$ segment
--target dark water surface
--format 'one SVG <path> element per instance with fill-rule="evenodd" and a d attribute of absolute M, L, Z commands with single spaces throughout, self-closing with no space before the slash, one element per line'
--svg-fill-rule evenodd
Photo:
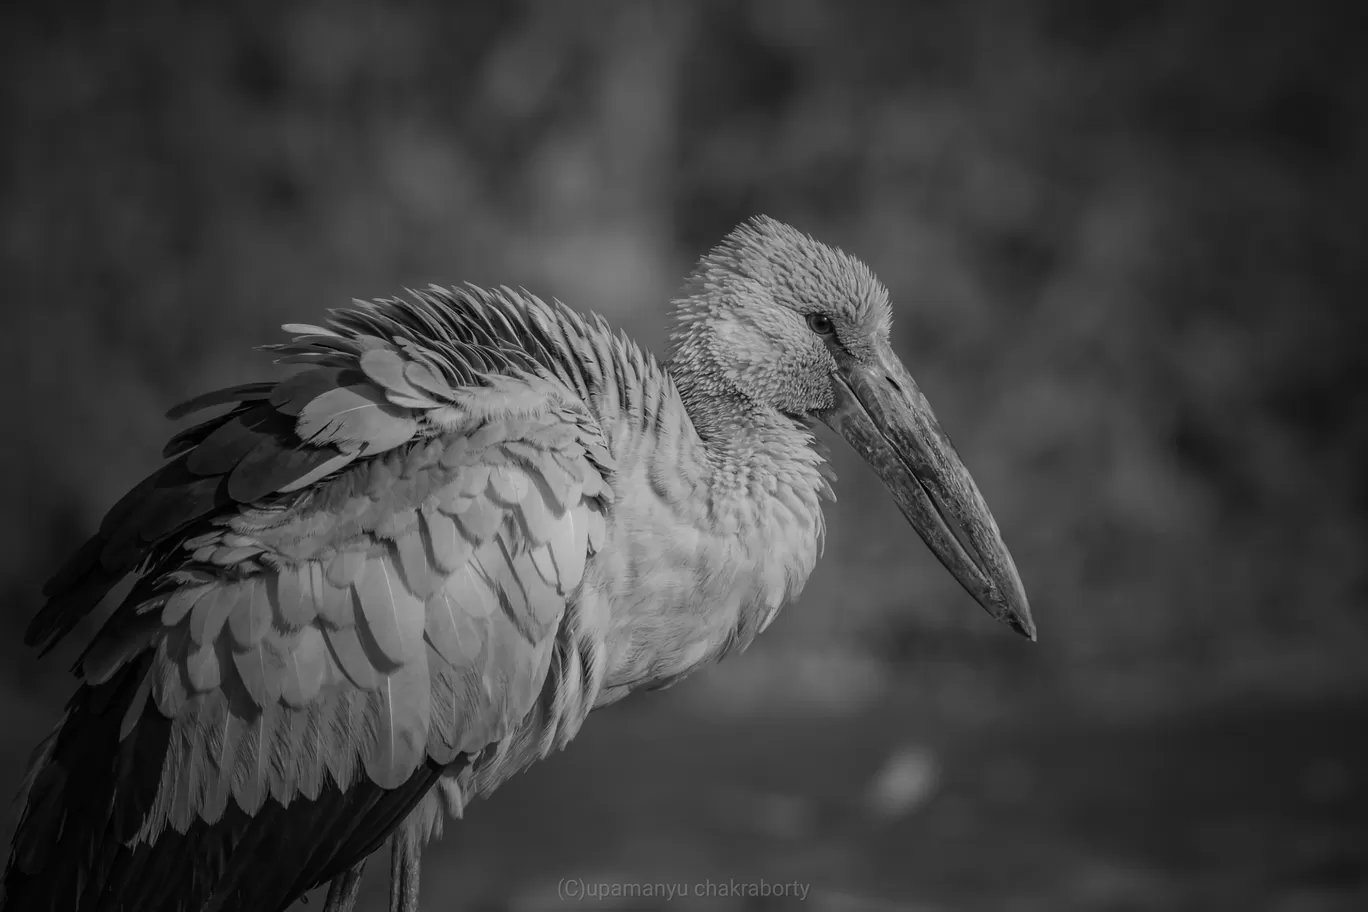
<path fill-rule="evenodd" d="M 902 711 L 893 698 L 864 715 L 836 721 L 782 720 L 710 722 L 660 699 L 599 714 L 572 747 L 473 808 L 426 855 L 423 909 L 686 908 L 992 910 L 1343 910 L 1368 908 L 1368 712 L 1355 701 L 1225 706 L 1113 721 L 1045 705 L 978 729 Z M 612 895 L 672 886 L 697 894 L 699 885 L 808 884 L 807 898 Z M 888 756 L 912 757 L 902 815 L 870 808 L 869 789 Z M 384 909 L 385 863 L 375 861 L 362 908 Z M 580 890 L 608 890 L 608 896 L 567 897 L 563 881 Z"/>

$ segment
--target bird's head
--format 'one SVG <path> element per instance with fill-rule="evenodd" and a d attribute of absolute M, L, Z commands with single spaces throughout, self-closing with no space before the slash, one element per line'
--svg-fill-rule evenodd
<path fill-rule="evenodd" d="M 960 583 L 995 618 L 1034 640 L 1035 628 L 1017 570 L 986 503 L 925 398 L 890 345 L 891 309 L 887 290 L 864 263 L 789 226 L 764 216 L 741 224 L 701 260 L 678 307 L 674 363 L 688 368 L 692 393 L 725 392 L 793 417 L 816 417 L 843 436 L 876 471 L 915 530 Z"/>

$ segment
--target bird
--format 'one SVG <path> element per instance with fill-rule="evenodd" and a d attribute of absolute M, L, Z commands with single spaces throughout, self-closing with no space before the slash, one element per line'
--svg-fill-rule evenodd
<path fill-rule="evenodd" d="M 835 497 L 820 424 L 837 432 L 866 460 L 930 551 L 990 615 L 1033 641 L 1037 635 L 1023 584 L 989 507 L 921 391 L 892 349 L 890 293 L 862 261 L 785 223 L 761 215 L 741 223 L 699 261 L 674 301 L 669 358 L 662 364 L 601 319 L 508 287 L 436 286 L 331 311 L 322 326 L 286 324 L 291 341 L 266 346 L 297 372 L 203 394 L 171 410 L 170 418 L 228 408 L 172 437 L 163 465 L 112 506 L 94 534 L 52 578 L 24 639 L 44 651 L 106 614 L 73 667 L 79 683 L 54 731 L 35 748 L 18 800 L 19 818 L 3 880 L 3 912 L 215 912 L 283 910 L 308 890 L 328 884 L 328 912 L 351 910 L 365 859 L 391 841 L 391 909 L 417 912 L 420 848 L 451 816 L 574 738 L 590 712 L 634 692 L 662 688 L 747 647 L 801 591 L 825 545 L 823 502 Z"/>

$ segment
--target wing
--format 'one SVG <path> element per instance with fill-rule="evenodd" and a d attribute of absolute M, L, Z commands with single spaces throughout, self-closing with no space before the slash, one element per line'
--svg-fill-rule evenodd
<path fill-rule="evenodd" d="M 128 574 L 141 576 L 76 664 L 84 684 L 35 764 L 6 884 L 13 903 L 16 885 L 46 884 L 57 908 L 83 908 L 81 897 L 152 909 L 188 862 L 189 893 L 224 895 L 232 850 L 249 842 L 301 853 L 293 869 L 325 874 L 345 855 L 378 844 L 435 781 L 435 773 L 501 739 L 527 713 L 543 683 L 561 616 L 603 534 L 611 462 L 596 422 L 564 386 L 476 333 L 460 349 L 457 324 L 431 349 L 414 339 L 436 315 L 390 308 L 354 315 L 350 333 L 310 327 L 285 352 L 314 366 L 278 384 L 254 384 L 195 399 L 183 410 L 235 402 L 227 414 L 179 434 L 167 448 L 172 461 L 113 507 L 95 536 L 49 586 L 50 599 L 28 630 L 29 641 L 51 646 Z M 308 830 L 286 838 L 292 803 Z M 362 816 L 384 832 L 355 833 Z"/>

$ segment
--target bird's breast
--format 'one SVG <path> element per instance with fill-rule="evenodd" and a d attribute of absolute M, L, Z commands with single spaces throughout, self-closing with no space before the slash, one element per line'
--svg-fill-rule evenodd
<path fill-rule="evenodd" d="M 610 518 L 606 547 L 597 555 L 588 581 L 606 605 L 606 687 L 655 688 L 672 683 L 700 666 L 746 646 L 800 590 L 817 558 L 820 519 L 801 521 L 781 510 L 757 513 L 749 522 L 719 522 L 706 503 L 673 502 L 659 496 L 649 485 L 622 485 Z"/>

